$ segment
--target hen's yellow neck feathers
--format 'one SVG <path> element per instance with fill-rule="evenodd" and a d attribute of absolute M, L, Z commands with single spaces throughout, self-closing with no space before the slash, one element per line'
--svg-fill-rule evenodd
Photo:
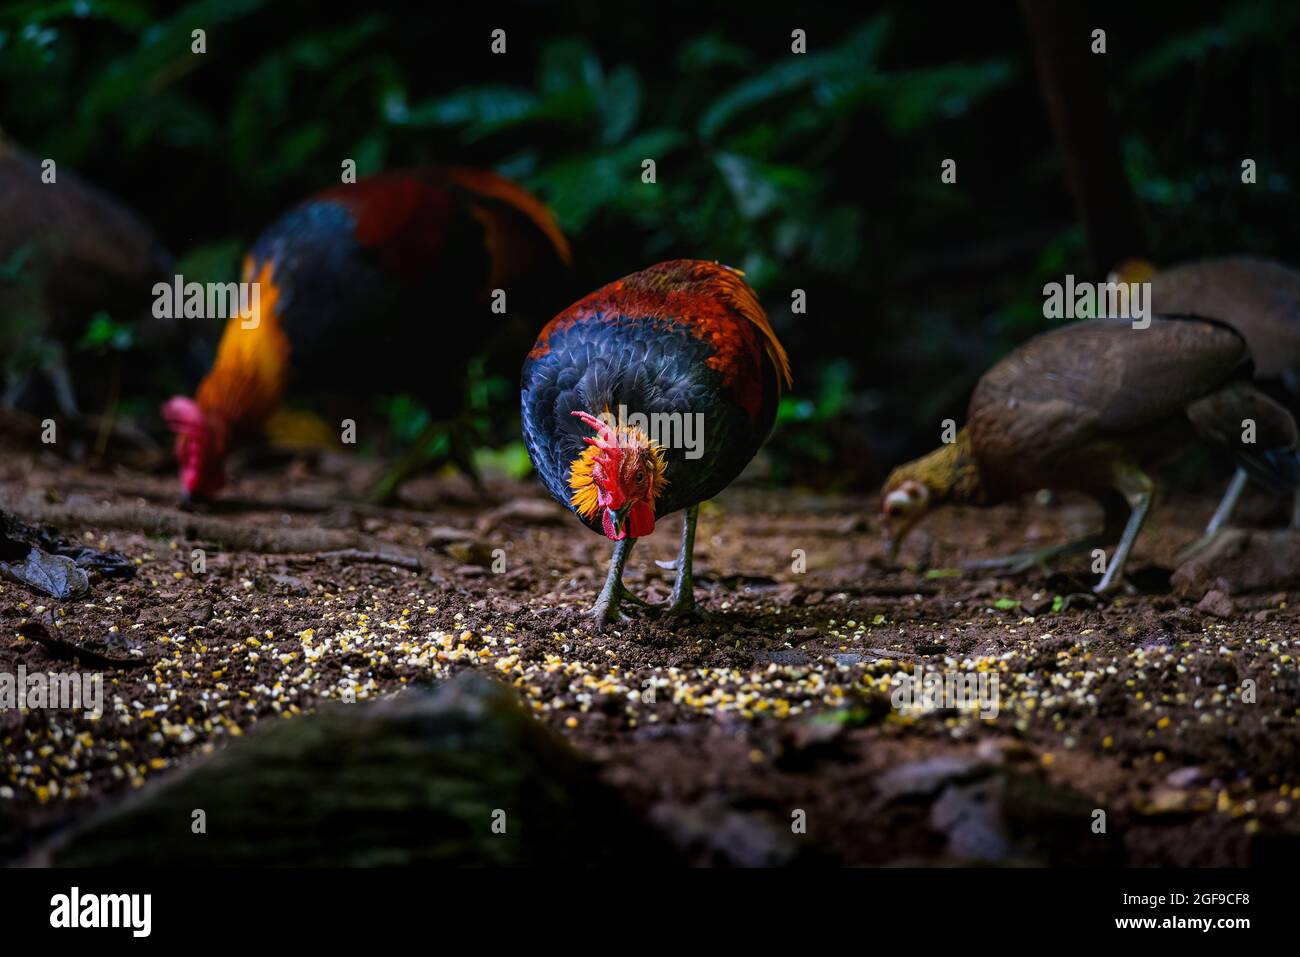
<path fill-rule="evenodd" d="M 890 475 L 885 485 L 885 489 L 893 489 L 909 479 L 921 482 L 929 489 L 935 503 L 948 502 L 971 504 L 981 504 L 987 496 L 980 480 L 978 465 L 972 454 L 967 428 L 962 428 L 952 443 L 946 443 L 924 456 L 897 468 Z"/>

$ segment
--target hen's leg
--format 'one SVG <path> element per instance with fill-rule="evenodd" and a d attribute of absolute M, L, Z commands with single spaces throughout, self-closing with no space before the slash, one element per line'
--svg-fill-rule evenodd
<path fill-rule="evenodd" d="M 1205 538 L 1207 539 L 1219 531 L 1229 520 L 1247 483 L 1248 474 L 1244 468 L 1238 468 L 1230 482 L 1220 503 L 1205 529 Z"/>
<path fill-rule="evenodd" d="M 1244 468 L 1238 468 L 1225 491 L 1224 495 L 1208 523 L 1204 533 L 1200 538 L 1179 552 L 1176 559 L 1181 564 L 1202 551 L 1214 541 L 1223 527 L 1228 523 L 1248 480 L 1248 474 Z"/>
<path fill-rule="evenodd" d="M 1004 570 L 1012 574 L 1016 574 L 1037 566 L 1048 571 L 1053 560 L 1100 547 L 1111 540 L 1103 535 L 1093 535 L 1071 542 L 994 558 L 965 562 L 960 566 L 967 570 Z"/>
<path fill-rule="evenodd" d="M 961 567 L 968 570 L 1004 570 L 1014 574 L 1036 567 L 1051 572 L 1051 563 L 1058 559 L 1100 548 L 1121 537 L 1130 509 L 1125 499 L 1110 489 L 1098 489 L 1091 493 L 1103 508 L 1104 516 L 1104 526 L 1102 532 L 1073 541 L 1040 549 L 1026 551 L 1000 557 L 963 563 Z"/>
<path fill-rule="evenodd" d="M 695 611 L 695 603 L 693 591 L 693 553 L 699 509 L 699 504 L 688 507 L 684 514 L 681 550 L 676 563 L 677 574 L 667 614 L 687 614 Z"/>
<path fill-rule="evenodd" d="M 1133 545 L 1141 529 L 1150 507 L 1153 495 L 1153 490 L 1149 479 L 1137 469 L 1131 469 L 1120 478 L 1120 488 L 1131 510 L 1127 524 L 1112 559 L 1109 563 L 1101 581 L 1093 590 L 1102 595 L 1113 590 L 1123 581 L 1123 571 Z"/>

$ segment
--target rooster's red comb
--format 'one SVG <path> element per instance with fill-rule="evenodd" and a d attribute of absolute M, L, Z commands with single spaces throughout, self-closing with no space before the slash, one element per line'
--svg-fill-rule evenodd
<path fill-rule="evenodd" d="M 580 410 L 576 410 L 570 413 L 596 430 L 597 438 L 588 437 L 584 439 L 588 443 L 606 448 L 614 448 L 618 446 L 617 438 L 611 426 L 602 419 Z"/>
<path fill-rule="evenodd" d="M 169 428 L 176 432 L 187 432 L 200 430 L 206 427 L 207 415 L 194 399 L 186 396 L 174 396 L 162 405 L 161 410 L 162 416 Z"/>

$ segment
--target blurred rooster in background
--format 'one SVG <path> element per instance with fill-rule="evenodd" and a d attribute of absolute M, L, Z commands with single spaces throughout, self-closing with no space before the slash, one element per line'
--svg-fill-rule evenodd
<path fill-rule="evenodd" d="M 213 364 L 193 398 L 175 396 L 163 406 L 163 416 L 175 433 L 183 493 L 190 497 L 211 497 L 223 487 L 225 458 L 235 444 L 259 431 L 290 389 L 365 396 L 409 392 L 426 403 L 433 421 L 405 461 L 382 482 L 377 497 L 387 498 L 416 463 L 422 447 L 462 408 L 467 362 L 485 349 L 506 318 L 489 310 L 490 295 L 570 260 L 568 243 L 544 205 L 512 181 L 486 171 L 456 166 L 381 174 L 325 190 L 283 215 L 258 238 L 243 261 L 242 280 L 259 284 L 259 315 L 229 318 Z M 452 428 L 452 459 L 473 474 L 462 433 Z"/>
<path fill-rule="evenodd" d="M 622 572 L 636 539 L 653 533 L 657 518 L 685 508 L 682 543 L 669 613 L 685 613 L 694 609 L 692 558 L 699 504 L 726 488 L 752 459 L 773 427 L 781 388 L 791 384 L 789 361 L 754 293 L 737 271 L 709 261 L 679 260 L 658 264 L 605 286 L 557 315 L 543 330 L 523 366 L 521 390 L 523 428 L 528 454 L 547 489 L 589 527 L 616 542 L 608 575 L 592 615 L 603 624 L 616 619 L 621 599 L 635 600 L 622 583 Z M 665 441 L 661 424 L 671 422 L 676 438 Z M 703 427 L 692 437 L 690 431 L 695 421 Z M 689 449 L 675 439 L 692 438 Z"/>

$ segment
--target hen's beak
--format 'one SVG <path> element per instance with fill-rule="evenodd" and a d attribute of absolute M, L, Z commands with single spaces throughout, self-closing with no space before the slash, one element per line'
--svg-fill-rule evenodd
<path fill-rule="evenodd" d="M 902 546 L 910 532 L 920 519 L 920 515 L 891 520 L 888 516 L 882 516 L 882 537 L 887 560 L 891 563 L 896 563 Z"/>
<path fill-rule="evenodd" d="M 886 556 L 888 561 L 891 563 L 896 562 L 899 545 L 899 541 L 890 531 L 886 525 L 886 527 L 882 537 Z"/>

